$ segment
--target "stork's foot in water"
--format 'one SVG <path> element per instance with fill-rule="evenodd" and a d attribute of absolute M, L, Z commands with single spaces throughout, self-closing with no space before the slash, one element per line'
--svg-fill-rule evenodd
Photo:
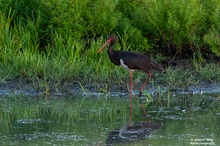
<path fill-rule="evenodd" d="M 134 125 L 134 122 L 133 121 L 129 121 L 126 125 L 126 126 L 130 126 Z"/>
<path fill-rule="evenodd" d="M 140 106 L 146 118 L 148 118 L 148 115 L 143 104 L 143 103 L 140 102 Z"/>
<path fill-rule="evenodd" d="M 139 100 L 140 106 L 146 118 L 149 119 L 148 115 L 143 104 L 141 100 L 142 92 L 141 90 L 139 93 Z M 148 121 L 149 121 L 149 120 L 148 119 Z"/>
<path fill-rule="evenodd" d="M 139 98 L 143 97 L 142 96 L 142 91 L 140 91 L 139 94 Z"/>

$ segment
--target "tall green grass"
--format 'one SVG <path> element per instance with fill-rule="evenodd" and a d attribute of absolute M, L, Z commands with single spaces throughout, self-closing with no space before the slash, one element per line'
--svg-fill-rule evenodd
<path fill-rule="evenodd" d="M 62 85 L 64 81 L 73 82 L 78 82 L 92 85 L 103 91 L 108 91 L 109 86 L 116 85 L 126 87 L 129 77 L 127 72 L 119 68 L 111 63 L 105 50 L 99 54 L 97 51 L 107 39 L 108 34 L 114 33 L 117 34 L 119 40 L 115 50 L 128 50 L 160 55 L 152 56 L 158 61 L 162 61 L 165 56 L 168 52 L 195 50 L 201 55 L 199 59 L 203 59 L 200 49 L 208 50 L 218 56 L 219 52 L 219 28 L 218 6 L 220 5 L 218 1 L 212 1 L 212 4 L 201 1 L 194 0 L 182 1 L 155 1 L 151 0 L 143 1 L 109 0 L 104 2 L 94 1 L 59 1 L 55 0 L 49 1 L 19 0 L 13 1 L 0 1 L 0 82 L 6 82 L 9 80 L 22 79 L 36 83 L 39 82 L 42 88 L 47 92 L 52 87 Z M 165 75 L 154 74 L 149 83 L 161 83 L 169 86 L 174 86 L 195 84 L 202 80 L 214 82 L 219 80 L 217 69 L 219 65 L 207 66 L 207 68 L 200 68 L 203 79 L 197 80 L 195 71 L 191 70 L 168 68 Z M 138 84 L 146 79 L 146 75 L 142 73 L 134 73 L 135 82 Z M 216 71 L 212 75 L 207 73 L 210 67 Z M 194 66 L 200 64 L 195 61 Z"/>

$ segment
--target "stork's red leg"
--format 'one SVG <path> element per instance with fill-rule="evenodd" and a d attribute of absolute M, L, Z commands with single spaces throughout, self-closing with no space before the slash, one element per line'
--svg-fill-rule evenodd
<path fill-rule="evenodd" d="M 151 77 L 151 73 L 149 72 L 148 71 L 148 76 L 146 80 L 142 86 L 139 93 L 139 97 L 143 96 L 142 95 L 142 92 L 144 88 L 148 82 Z"/>
<path fill-rule="evenodd" d="M 129 121 L 129 125 L 132 121 L 132 91 L 133 81 L 132 76 L 133 72 L 132 71 L 128 72 L 130 73 L 130 112 Z"/>
<path fill-rule="evenodd" d="M 144 106 L 141 101 L 142 92 L 144 88 L 148 82 L 151 77 L 151 73 L 149 72 L 148 71 L 148 76 L 146 80 L 142 86 L 140 90 L 139 97 L 140 106 L 142 109 L 146 117 L 148 117 L 147 114 L 146 110 L 145 110 Z"/>

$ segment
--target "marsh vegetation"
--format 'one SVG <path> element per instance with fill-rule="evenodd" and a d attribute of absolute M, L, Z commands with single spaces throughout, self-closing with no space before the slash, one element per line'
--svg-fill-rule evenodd
<path fill-rule="evenodd" d="M 187 2 L 179 0 L 159 1 L 148 0 L 144 1 L 113 0 L 101 1 L 78 1 L 72 0 L 68 1 L 46 0 L 42 1 L 28 0 L 1 0 L 0 5 L 0 82 L 2 84 L 12 81 L 24 81 L 33 83 L 34 88 L 48 94 L 51 90 L 56 91 L 58 86 L 65 86 L 65 82 L 72 83 L 80 83 L 83 87 L 89 85 L 100 91 L 109 91 L 111 85 L 115 85 L 119 87 L 126 87 L 125 82 L 127 78 L 124 71 L 114 66 L 108 59 L 107 52 L 100 55 L 96 52 L 105 41 L 109 34 L 117 34 L 119 41 L 115 49 L 135 51 L 147 54 L 153 59 L 161 63 L 165 66 L 170 66 L 169 62 L 176 54 L 182 59 L 186 59 L 189 63 L 180 67 L 168 67 L 165 75 L 154 74 L 151 83 L 174 87 L 181 86 L 195 85 L 202 82 L 214 83 L 220 81 L 220 73 L 218 61 L 220 41 L 219 39 L 220 25 L 219 8 L 220 2 L 216 0 L 209 2 L 198 0 L 187 0 Z M 146 77 L 142 74 L 137 73 L 134 76 L 137 84 Z"/>

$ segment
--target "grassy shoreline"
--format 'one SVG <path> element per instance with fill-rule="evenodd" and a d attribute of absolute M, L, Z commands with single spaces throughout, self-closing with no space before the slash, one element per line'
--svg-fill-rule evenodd
<path fill-rule="evenodd" d="M 113 75 L 114 71 L 120 75 L 120 77 L 110 77 L 106 80 L 100 80 L 96 79 L 103 76 L 101 73 L 97 74 L 96 78 L 87 79 L 89 77 L 81 78 L 76 78 L 75 80 L 51 81 L 46 81 L 42 79 L 35 80 L 17 79 L 8 79 L 0 82 L 0 87 L 2 90 L 6 90 L 14 92 L 14 91 L 21 90 L 33 92 L 40 94 L 51 95 L 49 94 L 59 93 L 76 94 L 79 92 L 83 93 L 88 91 L 95 92 L 102 92 L 106 93 L 115 91 L 118 92 L 123 91 L 127 92 L 127 89 L 129 89 L 129 76 L 127 71 L 120 67 L 114 68 Z M 212 63 L 208 63 L 204 66 L 196 65 L 200 67 L 198 72 L 194 68 L 186 67 L 182 67 L 182 65 L 175 67 L 170 67 L 166 68 L 166 73 L 161 74 L 154 71 L 148 86 L 152 86 L 156 88 L 159 87 L 165 87 L 169 90 L 175 90 L 178 88 L 182 88 L 187 90 L 189 86 L 197 86 L 203 83 L 208 84 L 216 84 L 220 83 L 220 75 L 219 64 Z M 138 90 L 145 80 L 147 74 L 140 72 L 135 72 L 133 77 L 134 81 L 134 90 Z M 110 62 L 109 59 L 105 61 Z M 103 66 L 98 66 L 101 68 Z"/>

